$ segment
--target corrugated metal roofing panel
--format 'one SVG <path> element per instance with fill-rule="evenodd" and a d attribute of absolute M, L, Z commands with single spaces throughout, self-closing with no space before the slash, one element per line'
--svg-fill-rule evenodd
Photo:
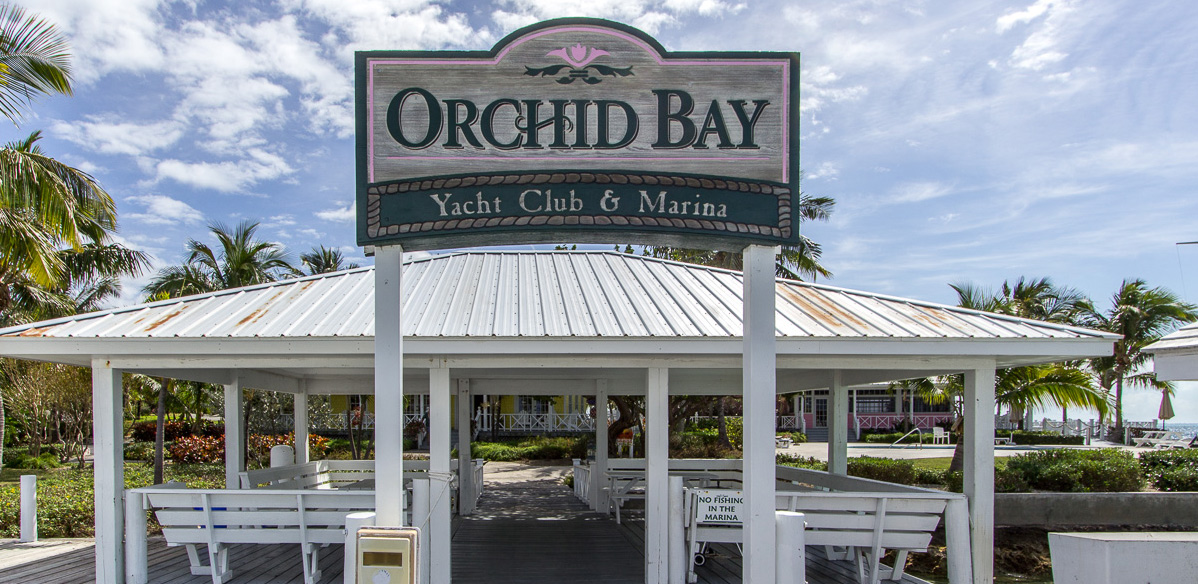
<path fill-rule="evenodd" d="M 1177 330 L 1163 337 L 1158 341 L 1148 346 L 1145 350 L 1149 352 L 1155 352 L 1161 350 L 1175 350 L 1198 349 L 1198 323 L 1192 323 Z"/>
<path fill-rule="evenodd" d="M 404 266 L 404 335 L 420 337 L 735 337 L 741 334 L 741 278 L 740 273 L 612 252 L 467 252 L 414 260 Z M 357 337 L 373 335 L 373 267 L 340 272 L 112 310 L 5 329 L 0 334 L 15 336 L 76 337 Z M 777 287 L 777 333 L 784 338 L 1104 338 L 1104 333 L 819 285 L 779 280 Z"/>

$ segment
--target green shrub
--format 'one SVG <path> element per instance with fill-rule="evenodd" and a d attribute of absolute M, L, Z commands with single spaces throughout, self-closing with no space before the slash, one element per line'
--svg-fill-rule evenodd
<path fill-rule="evenodd" d="M 1005 467 L 996 468 L 995 475 L 995 492 L 1009 493 L 1022 492 L 1030 492 L 1032 488 L 1025 479 L 1022 473 L 1016 470 Z"/>
<path fill-rule="evenodd" d="M 1140 465 L 1149 481 L 1158 489 L 1164 491 L 1198 491 L 1198 450 L 1190 450 L 1169 450 L 1146 452 L 1140 455 Z"/>
<path fill-rule="evenodd" d="M 950 492 L 961 493 L 963 492 L 963 473 L 958 471 L 945 471 L 944 477 L 945 481 L 945 489 Z"/>
<path fill-rule="evenodd" d="M 686 431 L 671 435 L 669 439 L 669 453 L 672 458 L 718 458 L 739 457 L 739 451 L 726 448 L 719 442 L 717 430 L 713 429 L 703 429 L 694 431 Z"/>
<path fill-rule="evenodd" d="M 946 481 L 946 475 L 948 471 L 915 467 L 914 470 L 914 484 L 925 485 L 944 485 Z"/>
<path fill-rule="evenodd" d="M 740 451 L 743 447 L 743 418 L 739 417 L 726 417 L 726 427 L 729 440 L 733 448 Z"/>
<path fill-rule="evenodd" d="M 39 536 L 45 538 L 81 538 L 94 536 L 94 486 L 92 470 L 60 469 L 39 476 L 37 490 L 39 526 Z M 172 464 L 165 467 L 166 479 L 181 481 L 194 488 L 224 488 L 224 465 L 192 465 Z M 14 538 L 19 534 L 19 484 L 0 486 L 0 538 Z M 141 463 L 125 464 L 125 489 L 149 486 L 152 482 L 152 467 Z M 151 520 L 151 531 L 157 531 L 157 525 Z"/>
<path fill-rule="evenodd" d="M 33 457 L 26 453 L 19 452 L 10 457 L 6 457 L 4 465 L 6 468 L 36 470 L 54 469 L 63 466 L 59 459 L 58 455 L 51 451 L 44 451 L 38 457 Z"/>
<path fill-rule="evenodd" d="M 493 461 L 546 460 L 556 460 L 586 457 L 587 437 L 533 437 L 524 439 L 495 442 L 476 442 L 471 445 L 471 453 L 473 457 Z"/>
<path fill-rule="evenodd" d="M 133 461 L 152 462 L 154 455 L 154 442 L 132 442 L 124 446 L 124 459 L 127 461 Z"/>
<path fill-rule="evenodd" d="M 1007 460 L 1006 471 L 1018 476 L 1004 478 L 1008 487 L 1018 487 L 1020 479 L 1030 489 L 1059 492 L 1111 492 L 1138 491 L 1142 488 L 1143 476 L 1139 465 L 1130 453 L 1117 449 L 1084 450 L 1066 449 L 1054 449 L 1018 455 Z"/>
<path fill-rule="evenodd" d="M 781 453 L 776 453 L 776 465 L 789 466 L 814 470 L 827 471 L 827 463 L 812 457 L 805 457 Z"/>
<path fill-rule="evenodd" d="M 1164 470 L 1152 477 L 1152 481 L 1155 487 L 1162 491 L 1198 491 L 1198 468 L 1192 467 L 1172 467 Z"/>
<path fill-rule="evenodd" d="M 849 475 L 869 479 L 909 485 L 915 484 L 916 475 L 914 464 L 911 460 L 899 460 L 864 456 L 847 459 L 847 470 Z"/>

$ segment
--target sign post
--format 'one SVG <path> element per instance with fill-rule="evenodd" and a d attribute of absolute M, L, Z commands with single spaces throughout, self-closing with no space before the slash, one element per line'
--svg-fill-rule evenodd
<path fill-rule="evenodd" d="M 773 267 L 776 247 L 799 245 L 798 53 L 756 52 L 670 52 L 642 31 L 610 21 L 574 18 L 542 22 L 514 32 L 488 51 L 372 51 L 356 53 L 357 242 L 376 249 L 375 388 L 379 420 L 402 420 L 402 344 L 399 246 L 410 251 L 494 245 L 580 243 L 630 244 L 745 252 L 745 408 L 756 429 L 746 432 L 746 540 L 754 542 L 745 564 L 745 583 L 773 583 L 772 442 L 774 386 Z M 393 428 L 377 436 L 378 491 L 402 492 L 398 424 L 381 423 L 375 428 Z M 665 513 L 646 519 L 646 558 L 664 558 Z M 380 525 L 397 525 L 401 514 L 393 501 L 378 501 Z M 666 500 L 665 486 L 650 483 L 649 502 Z M 660 581 L 659 570 L 648 569 L 647 581 Z"/>

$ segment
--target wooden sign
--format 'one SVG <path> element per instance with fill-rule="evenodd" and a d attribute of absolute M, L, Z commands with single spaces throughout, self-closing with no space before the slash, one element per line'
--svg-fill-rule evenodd
<path fill-rule="evenodd" d="M 695 491 L 695 503 L 694 518 L 696 523 L 705 524 L 738 525 L 742 524 L 744 501 L 743 491 L 735 490 L 714 490 L 708 489 Z"/>
<path fill-rule="evenodd" d="M 798 55 L 793 53 L 670 53 L 645 33 L 610 21 L 562 18 L 518 30 L 487 52 L 357 52 L 358 244 L 402 243 L 407 250 L 550 242 L 661 244 L 737 250 L 750 243 L 793 244 L 798 242 L 798 137 Z"/>

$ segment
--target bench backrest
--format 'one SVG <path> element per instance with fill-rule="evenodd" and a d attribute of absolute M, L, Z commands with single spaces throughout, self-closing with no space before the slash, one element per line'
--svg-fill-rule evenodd
<path fill-rule="evenodd" d="M 374 460 L 321 460 L 305 463 L 239 472 L 240 489 L 268 488 L 275 489 L 333 489 L 351 484 L 362 480 L 374 478 Z M 403 465 L 404 472 L 429 472 L 429 460 L 404 460 Z M 457 471 L 458 460 L 450 460 L 451 471 Z"/>
<path fill-rule="evenodd" d="M 267 490 L 240 491 L 185 489 L 155 489 L 141 492 L 150 507 L 154 509 L 166 540 L 171 543 L 342 543 L 346 514 L 374 510 L 374 492 Z"/>
<path fill-rule="evenodd" d="M 811 492 L 778 494 L 777 509 L 803 513 L 806 525 L 805 542 L 810 545 L 824 545 L 876 547 L 891 549 L 920 550 L 926 549 L 946 507 L 947 500 L 899 493 L 888 494 L 874 493 L 834 493 Z"/>

